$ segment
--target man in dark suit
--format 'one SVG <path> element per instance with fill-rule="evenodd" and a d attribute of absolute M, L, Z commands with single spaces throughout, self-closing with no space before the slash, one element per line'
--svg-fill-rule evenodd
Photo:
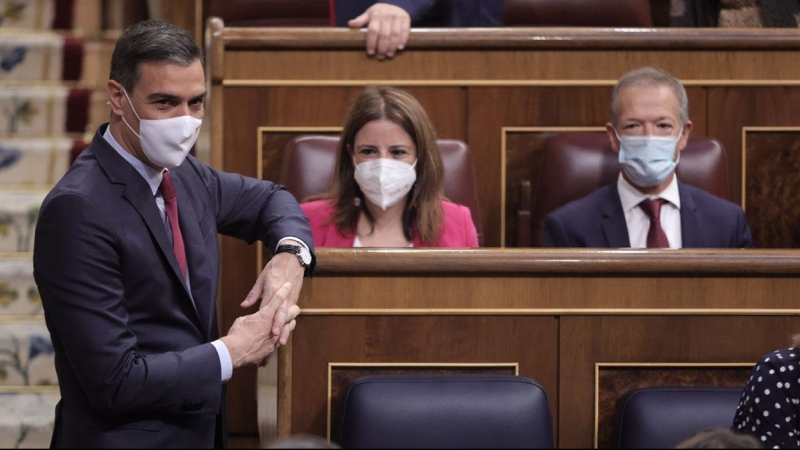
<path fill-rule="evenodd" d="M 688 101 L 685 89 L 679 81 L 663 70 L 647 67 L 629 72 L 619 80 L 613 91 L 611 103 L 611 119 L 606 128 L 613 150 L 619 154 L 621 172 L 617 181 L 550 213 L 544 220 L 542 241 L 544 247 L 659 248 L 741 248 L 754 246 L 743 210 L 739 206 L 679 181 L 675 174 L 681 151 L 685 148 L 693 125 L 688 118 Z"/>
<path fill-rule="evenodd" d="M 213 170 L 187 154 L 195 142 L 204 113 L 206 92 L 202 53 L 188 33 L 166 22 L 146 21 L 131 27 L 120 37 L 114 51 L 107 89 L 112 120 L 99 128 L 90 147 L 84 151 L 43 202 L 35 234 L 34 275 L 42 297 L 46 322 L 52 338 L 61 396 L 56 412 L 52 447 L 225 447 L 224 385 L 236 367 L 264 363 L 277 346 L 286 342 L 299 312 L 296 304 L 303 278 L 313 270 L 312 237 L 308 223 L 294 197 L 273 183 Z M 225 336 L 219 339 L 215 309 L 219 270 L 218 232 L 252 242 L 260 239 L 275 253 L 241 306 L 248 307 L 262 300 L 258 312 L 238 318 Z"/>

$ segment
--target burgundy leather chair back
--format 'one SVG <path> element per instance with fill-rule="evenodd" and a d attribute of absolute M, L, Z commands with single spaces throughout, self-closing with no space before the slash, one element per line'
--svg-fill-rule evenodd
<path fill-rule="evenodd" d="M 309 196 L 325 193 L 332 187 L 336 162 L 336 151 L 339 140 L 339 136 L 306 135 L 295 138 L 288 143 L 283 159 L 280 182 L 301 202 Z M 477 232 L 479 245 L 483 244 L 483 236 L 474 165 L 469 147 L 463 141 L 439 138 L 438 143 L 445 171 L 444 194 L 450 201 L 466 206 L 470 209 Z"/>
<path fill-rule="evenodd" d="M 669 11 L 657 6 L 662 0 L 508 0 L 504 0 L 504 26 L 573 26 L 596 27 L 642 27 L 665 26 L 669 24 Z M 666 14 L 666 18 L 653 16 L 655 11 L 659 16 Z"/>
<path fill-rule="evenodd" d="M 543 161 L 538 183 L 532 197 L 529 220 L 522 218 L 519 228 L 530 226 L 531 242 L 521 242 L 518 235 L 518 246 L 540 246 L 542 225 L 545 216 L 562 205 L 583 197 L 603 186 L 610 184 L 618 177 L 620 169 L 617 153 L 613 151 L 606 133 L 565 132 L 551 134 L 543 142 Z M 676 172 L 680 180 L 726 200 L 729 199 L 727 167 L 727 162 L 723 146 L 715 139 L 707 137 L 690 137 L 687 147 L 682 151 Z M 519 209 L 524 212 L 526 204 Z"/>

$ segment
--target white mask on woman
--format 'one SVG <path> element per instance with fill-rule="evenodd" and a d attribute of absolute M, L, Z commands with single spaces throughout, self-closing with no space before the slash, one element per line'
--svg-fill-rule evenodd
<path fill-rule="evenodd" d="M 166 119 L 154 120 L 141 119 L 132 104 L 126 90 L 125 94 L 134 113 L 139 120 L 139 133 L 135 132 L 123 115 L 122 120 L 128 127 L 140 140 L 143 152 L 150 162 L 159 167 L 168 168 L 174 168 L 182 164 L 198 137 L 202 120 L 188 115 Z"/>
<path fill-rule="evenodd" d="M 410 191 L 416 180 L 416 161 L 411 165 L 407 163 L 386 158 L 379 158 L 363 162 L 355 165 L 354 177 L 361 190 L 369 201 L 385 210 L 401 201 Z"/>

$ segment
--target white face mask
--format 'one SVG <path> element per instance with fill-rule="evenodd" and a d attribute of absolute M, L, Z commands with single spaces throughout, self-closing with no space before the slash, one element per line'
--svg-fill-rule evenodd
<path fill-rule="evenodd" d="M 410 191 L 416 180 L 416 160 L 412 166 L 404 162 L 384 158 L 379 158 L 363 162 L 355 166 L 354 178 L 364 194 L 369 201 L 385 210 L 401 201 Z"/>
<path fill-rule="evenodd" d="M 614 132 L 620 142 L 619 161 L 624 171 L 635 185 L 642 187 L 650 187 L 659 185 L 667 179 L 674 171 L 677 165 L 675 158 L 675 151 L 683 131 L 677 136 L 620 136 Z"/>
<path fill-rule="evenodd" d="M 166 168 L 174 168 L 182 164 L 198 137 L 202 120 L 187 115 L 168 119 L 150 120 L 141 119 L 132 104 L 126 91 L 124 90 L 126 96 L 132 109 L 139 120 L 139 133 L 135 132 L 123 115 L 122 120 L 128 127 L 140 140 L 143 152 L 150 162 L 159 167 Z"/>

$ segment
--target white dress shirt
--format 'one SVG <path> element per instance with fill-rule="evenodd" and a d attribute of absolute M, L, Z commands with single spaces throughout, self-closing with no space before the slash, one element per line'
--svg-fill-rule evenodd
<path fill-rule="evenodd" d="M 672 181 L 663 192 L 657 195 L 649 195 L 641 192 L 625 180 L 620 173 L 617 185 L 620 198 L 626 221 L 631 248 L 647 248 L 647 236 L 650 225 L 649 216 L 638 206 L 643 200 L 660 198 L 667 201 L 661 206 L 660 222 L 669 242 L 670 248 L 682 248 L 682 236 L 680 210 L 680 199 L 677 176 L 674 176 Z"/>

